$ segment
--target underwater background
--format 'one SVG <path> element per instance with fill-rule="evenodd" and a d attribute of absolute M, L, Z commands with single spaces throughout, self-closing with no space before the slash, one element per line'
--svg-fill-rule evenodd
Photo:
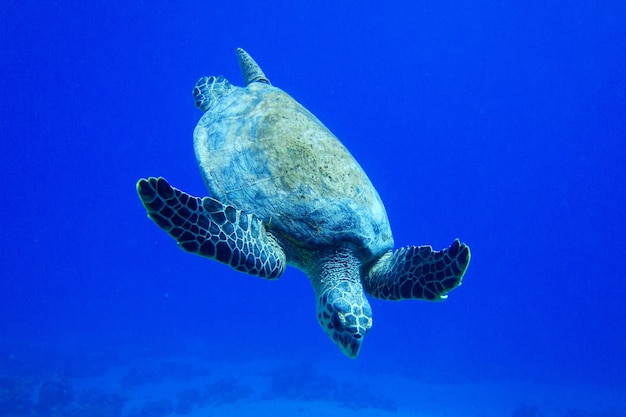
<path fill-rule="evenodd" d="M 626 3 L 622 1 L 575 2 L 439 1 L 362 2 L 310 2 L 32 1 L 5 1 L 0 9 L 0 215 L 0 415 L 145 416 L 186 415 L 340 415 L 498 416 L 626 416 L 626 390 Z M 470 246 L 473 256 L 463 283 L 444 303 L 371 301 L 375 321 L 356 361 L 345 358 L 318 326 L 311 284 L 303 273 L 291 268 L 275 283 L 238 273 L 219 263 L 185 253 L 148 219 L 134 189 L 137 178 L 161 175 L 183 190 L 199 196 L 207 195 L 193 155 L 192 132 L 202 113 L 194 107 L 191 89 L 202 75 L 223 75 L 235 85 L 243 85 L 234 49 L 242 46 L 254 57 L 270 80 L 314 113 L 346 145 L 368 174 L 385 203 L 397 246 L 430 244 L 441 250 L 458 237 Z M 275 400 L 299 402 L 296 411 L 281 411 Z M 175 380 L 180 388 L 155 392 Z M 205 377 L 203 389 L 185 389 Z"/>

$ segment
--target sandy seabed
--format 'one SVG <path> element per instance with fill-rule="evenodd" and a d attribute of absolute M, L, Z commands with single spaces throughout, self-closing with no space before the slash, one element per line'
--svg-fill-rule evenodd
<path fill-rule="evenodd" d="M 323 369 L 315 364 L 279 359 L 240 361 L 220 361 L 194 356 L 135 356 L 100 361 L 94 358 L 77 365 L 67 358 L 64 365 L 36 372 L 36 367 L 15 367 L 5 360 L 0 372 L 0 415 L 4 417 L 172 417 L 176 416 L 205 417 L 253 416 L 258 417 L 385 417 L 389 416 L 404 417 L 626 417 L 626 387 L 586 387 L 510 381 L 479 381 L 452 379 L 445 375 L 408 376 L 398 372 L 381 373 L 348 371 L 325 365 Z"/>
<path fill-rule="evenodd" d="M 597 388 L 508 381 L 446 382 L 445 375 L 417 379 L 395 374 L 353 374 L 331 375 L 318 371 L 314 364 L 292 363 L 287 361 L 229 362 L 205 362 L 192 358 L 161 358 L 137 363 L 130 367 L 112 368 L 98 378 L 75 379 L 75 387 L 83 391 L 101 389 L 126 398 L 121 416 L 142 417 L 187 415 L 193 417 L 255 416 L 260 417 L 318 417 L 322 416 L 353 417 L 419 416 L 424 417 L 494 417 L 498 416 L 527 417 L 626 417 L 626 389 Z"/>

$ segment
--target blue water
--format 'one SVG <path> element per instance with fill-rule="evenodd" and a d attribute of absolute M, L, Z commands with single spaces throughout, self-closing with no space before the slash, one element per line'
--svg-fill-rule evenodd
<path fill-rule="evenodd" d="M 4 3 L 0 11 L 0 154 L 2 231 L 0 235 L 0 374 L 34 374 L 54 362 L 47 354 L 137 350 L 174 355 L 199 342 L 213 358 L 332 362 L 331 372 L 399 370 L 409 376 L 442 370 L 463 380 L 513 380 L 626 388 L 626 276 L 624 246 L 626 219 L 626 4 L 622 1 L 581 2 L 417 1 L 395 2 L 259 2 L 23 1 Z M 242 84 L 233 48 L 242 46 L 256 59 L 270 79 L 317 115 L 343 141 L 367 172 L 385 203 L 397 246 L 428 243 L 441 250 L 458 237 L 472 247 L 472 260 L 463 284 L 443 303 L 408 301 L 395 303 L 372 300 L 374 323 L 356 362 L 344 357 L 317 325 L 313 293 L 304 274 L 291 268 L 275 283 L 237 273 L 219 263 L 184 253 L 148 219 L 134 189 L 139 177 L 162 174 L 174 185 L 196 195 L 206 195 L 193 155 L 192 132 L 201 114 L 194 106 L 190 90 L 201 75 L 223 75 L 237 85 Z"/>

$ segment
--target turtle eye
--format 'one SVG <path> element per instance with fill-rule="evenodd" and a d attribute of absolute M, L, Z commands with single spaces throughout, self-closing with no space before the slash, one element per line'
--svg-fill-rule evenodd
<path fill-rule="evenodd" d="M 331 317 L 332 328 L 337 329 L 341 329 L 345 327 L 344 324 L 345 323 L 344 318 L 342 313 L 337 313 L 339 314 L 333 314 L 332 319 Z"/>

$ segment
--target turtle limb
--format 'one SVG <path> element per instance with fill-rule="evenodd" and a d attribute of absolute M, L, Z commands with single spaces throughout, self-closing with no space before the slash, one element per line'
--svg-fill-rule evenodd
<path fill-rule="evenodd" d="M 254 60 L 246 51 L 241 48 L 237 48 L 236 51 L 244 80 L 246 86 L 254 82 L 259 82 L 267 84 L 271 84 L 269 80 L 259 66 Z"/>
<path fill-rule="evenodd" d="M 222 76 L 211 76 L 207 77 L 205 76 L 200 78 L 194 87 L 193 92 L 196 107 L 203 111 L 207 111 L 214 104 L 219 101 L 219 99 L 228 94 L 235 88 Z"/>
<path fill-rule="evenodd" d="M 383 255 L 372 267 L 363 280 L 364 288 L 371 296 L 387 300 L 420 299 L 435 301 L 446 299 L 447 293 L 460 285 L 470 260 L 470 248 L 456 239 L 449 248 L 439 251 L 433 250 L 431 246 L 414 246 L 402 248 L 394 252 L 389 252 Z"/>
<path fill-rule="evenodd" d="M 285 266 L 285 253 L 273 237 L 266 230 L 260 219 L 210 197 L 201 198 L 192 196 L 169 185 L 165 178 L 140 179 L 137 183 L 137 191 L 151 219 L 177 241 L 183 250 L 220 261 L 239 271 L 269 279 L 277 278 L 283 273 Z"/>

